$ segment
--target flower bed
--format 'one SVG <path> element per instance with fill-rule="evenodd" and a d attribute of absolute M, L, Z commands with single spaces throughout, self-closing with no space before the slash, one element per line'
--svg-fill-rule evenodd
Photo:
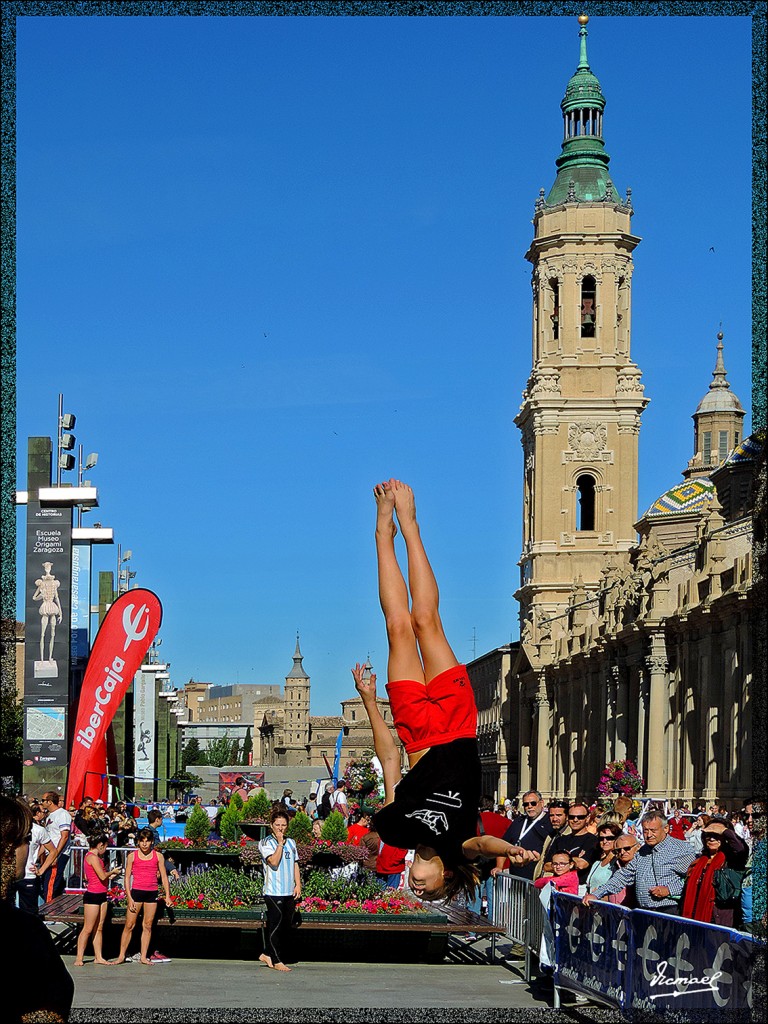
<path fill-rule="evenodd" d="M 323 860 L 329 861 L 331 866 L 338 864 L 362 863 L 369 856 L 366 848 L 340 843 L 334 843 L 324 840 L 314 840 L 310 843 L 297 843 L 298 858 L 300 867 L 307 868 L 313 861 L 317 863 Z M 261 857 L 259 853 L 257 843 L 243 844 L 240 849 L 240 859 L 243 866 L 252 867 L 261 866 Z M 336 858 L 335 864 L 332 858 Z"/>
<path fill-rule="evenodd" d="M 416 899 L 394 895 L 366 899 L 328 900 L 314 896 L 302 898 L 300 905 L 302 914 L 320 915 L 324 914 L 341 915 L 387 915 L 410 916 L 429 913 L 428 909 Z"/>
<path fill-rule="evenodd" d="M 188 851 L 212 853 L 233 853 L 238 852 L 249 842 L 245 837 L 237 842 L 229 842 L 225 840 L 210 840 L 196 841 L 186 838 L 177 838 L 179 837 L 161 841 L 158 845 L 158 849 L 167 853 L 172 853 L 176 851 Z"/>

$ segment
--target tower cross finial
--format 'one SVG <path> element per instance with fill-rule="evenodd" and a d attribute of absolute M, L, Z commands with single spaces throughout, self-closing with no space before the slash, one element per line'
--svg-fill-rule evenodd
<path fill-rule="evenodd" d="M 713 379 L 709 386 L 710 389 L 723 388 L 730 389 L 730 383 L 726 380 L 727 372 L 724 364 L 723 353 L 723 333 L 721 329 L 716 336 L 718 340 L 716 365 L 713 374 Z M 722 328 L 722 321 L 720 325 Z"/>
<path fill-rule="evenodd" d="M 578 17 L 578 22 L 581 26 L 579 34 L 580 36 L 580 56 L 578 70 L 589 70 L 589 64 L 587 54 L 587 37 L 588 33 L 586 27 L 589 20 L 587 14 L 583 14 Z"/>

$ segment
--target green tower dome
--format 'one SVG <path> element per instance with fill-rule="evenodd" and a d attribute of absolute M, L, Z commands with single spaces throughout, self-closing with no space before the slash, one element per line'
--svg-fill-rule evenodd
<path fill-rule="evenodd" d="M 579 16 L 580 29 L 580 59 L 576 71 L 569 81 L 561 105 L 564 124 L 564 138 L 561 155 L 556 161 L 558 174 L 544 205 L 550 206 L 574 202 L 604 202 L 613 205 L 623 205 L 608 172 L 610 158 L 605 149 L 602 135 L 605 101 L 599 81 L 590 68 L 587 55 L 587 16 Z"/>

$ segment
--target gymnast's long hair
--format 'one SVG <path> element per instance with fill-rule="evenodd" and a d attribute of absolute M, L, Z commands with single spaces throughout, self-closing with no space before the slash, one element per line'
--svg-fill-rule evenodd
<path fill-rule="evenodd" d="M 468 901 L 473 898 L 480 881 L 481 871 L 479 862 L 462 859 L 456 863 L 444 863 L 444 869 L 453 873 L 444 877 L 443 885 L 437 889 L 424 893 L 417 898 L 428 902 L 440 900 L 451 901 L 462 893 Z"/>

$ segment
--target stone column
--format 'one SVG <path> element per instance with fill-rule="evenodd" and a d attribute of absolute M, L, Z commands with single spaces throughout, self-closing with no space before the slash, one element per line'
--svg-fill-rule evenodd
<path fill-rule="evenodd" d="M 617 680 L 615 672 L 616 666 L 605 666 L 604 674 L 607 697 L 606 705 L 607 709 L 605 749 L 605 764 L 618 758 L 616 752 L 617 710 Z"/>
<path fill-rule="evenodd" d="M 647 682 L 645 666 L 641 664 L 634 667 L 637 673 L 638 685 L 637 743 L 636 763 L 641 776 L 647 780 L 647 761 L 646 750 L 648 706 L 647 695 Z"/>
<path fill-rule="evenodd" d="M 656 633 L 651 638 L 651 650 L 646 660 L 649 677 L 648 752 L 647 775 L 647 790 L 651 796 L 662 796 L 667 793 L 668 781 L 668 768 L 666 758 L 666 733 L 668 725 L 668 696 L 667 692 L 668 674 L 668 665 L 664 634 Z"/>
<path fill-rule="evenodd" d="M 549 795 L 552 788 L 550 765 L 550 749 L 549 745 L 550 733 L 550 705 L 547 693 L 546 680 L 546 673 L 544 669 L 538 673 L 538 689 L 534 699 L 536 714 L 536 788 L 545 796 Z"/>
<path fill-rule="evenodd" d="M 577 752 L 579 748 L 582 725 L 582 714 L 583 692 L 581 686 L 571 685 L 570 690 L 569 712 L 568 759 L 567 771 L 564 788 L 564 794 L 570 798 L 577 796 Z"/>
<path fill-rule="evenodd" d="M 532 724 L 533 709 L 531 701 L 526 696 L 521 695 L 519 718 L 520 736 L 519 753 L 518 794 L 521 795 L 531 788 L 531 758 Z"/>
<path fill-rule="evenodd" d="M 626 759 L 628 755 L 628 719 L 629 705 L 628 682 L 626 670 L 617 664 L 611 667 L 614 678 L 614 683 L 616 690 L 616 725 L 614 757 L 619 760 Z"/>

